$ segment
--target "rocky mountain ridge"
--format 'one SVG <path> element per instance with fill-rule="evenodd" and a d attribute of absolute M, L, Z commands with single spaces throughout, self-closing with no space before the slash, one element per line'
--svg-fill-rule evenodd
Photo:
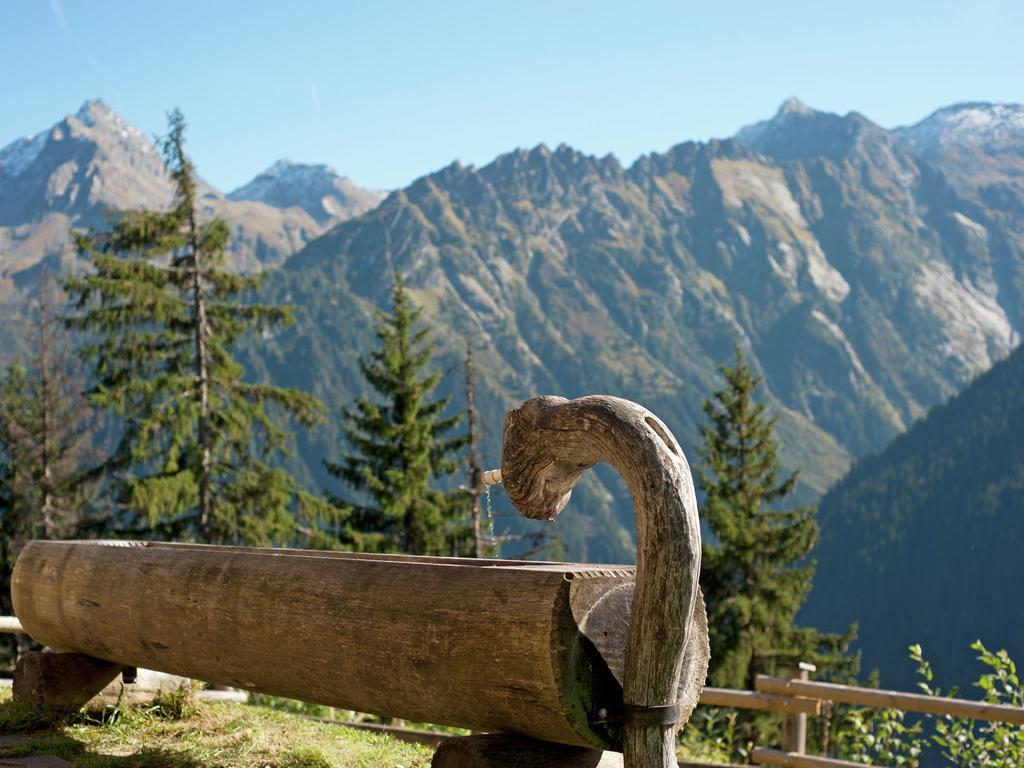
<path fill-rule="evenodd" d="M 342 404 L 362 386 L 348 351 L 368 345 L 372 308 L 386 303 L 387 285 L 379 276 L 399 268 L 437 327 L 449 366 L 455 366 L 467 339 L 477 340 L 487 422 L 499 424 L 502 409 L 531 394 L 612 392 L 641 401 L 663 416 L 693 457 L 701 401 L 719 383 L 716 368 L 739 343 L 766 377 L 766 396 L 781 415 L 778 426 L 788 467 L 802 466 L 805 498 L 825 491 L 855 456 L 877 449 L 1009 352 L 1021 338 L 1024 249 L 999 217 L 957 189 L 941 169 L 920 156 L 895 135 L 860 115 L 832 116 L 791 102 L 773 119 L 730 140 L 687 142 L 624 167 L 613 157 L 594 158 L 565 146 L 512 151 L 479 168 L 455 163 L 391 194 L 380 206 L 313 241 L 268 280 L 269 296 L 305 307 L 298 326 L 258 350 L 269 375 L 298 381 L 295 371 L 325 371 L 304 380 L 332 405 Z M 573 541 L 574 557 L 628 557 L 631 520 L 621 490 L 608 477 L 582 502 L 599 524 Z M 337 449 L 337 435 L 326 435 L 310 456 Z"/>
<path fill-rule="evenodd" d="M 250 341 L 245 354 L 258 376 L 314 390 L 334 409 L 363 390 L 353 352 L 370 345 L 374 308 L 387 303 L 389 272 L 400 268 L 442 341 L 443 365 L 455 370 L 468 338 L 477 345 L 485 423 L 500 424 L 503 409 L 533 394 L 611 392 L 643 402 L 664 417 L 693 458 L 701 402 L 719 383 L 716 367 L 739 343 L 766 378 L 766 396 L 778 413 L 785 463 L 802 469 L 804 499 L 822 494 L 856 456 L 881 447 L 1016 346 L 1024 319 L 1024 214 L 986 204 L 986 188 L 1017 183 L 986 165 L 984 186 L 971 181 L 971 153 L 934 156 L 856 113 L 842 116 L 819 112 L 791 99 L 774 117 L 723 141 L 687 142 L 624 166 L 612 156 L 596 158 L 564 146 L 511 151 L 480 167 L 453 164 L 392 193 L 376 207 L 314 236 L 290 229 L 297 253 L 289 258 L 254 254 L 249 264 L 275 266 L 264 290 L 268 299 L 302 307 L 297 326 L 273 337 Z M 583 490 L 564 530 L 572 557 L 628 560 L 632 551 L 628 501 L 621 485 L 607 472 Z M 321 181 L 338 191 L 327 168 L 280 164 L 230 196 L 209 191 L 210 213 L 236 206 L 300 218 L 314 228 Z M 314 485 L 326 483 L 320 461 L 338 454 L 337 426 L 301 438 L 296 468 Z M 100 172 L 64 178 L 53 169 L 44 179 L 53 189 L 53 213 L 70 218 Z M 277 196 L 278 180 L 291 176 L 313 179 L 287 198 Z M 68 119 L 69 130 L 85 132 L 84 121 Z M 101 151 L 116 153 L 120 132 Z M 32 154 L 25 144 L 9 156 Z M 272 209 L 263 198 L 291 206 Z M 252 226 L 248 213 L 238 226 Z"/>

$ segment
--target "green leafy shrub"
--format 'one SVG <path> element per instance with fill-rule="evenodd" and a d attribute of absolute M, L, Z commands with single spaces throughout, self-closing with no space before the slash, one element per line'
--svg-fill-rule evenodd
<path fill-rule="evenodd" d="M 742 740 L 737 727 L 738 711 L 730 708 L 700 706 L 696 709 L 679 736 L 677 754 L 681 760 L 711 763 L 748 762 L 752 746 Z"/>
<path fill-rule="evenodd" d="M 1018 768 L 1024 764 L 1024 727 L 991 721 L 980 721 L 946 716 L 935 720 L 932 740 L 940 749 L 943 756 L 951 765 L 964 768 L 983 766 L 987 768 Z M 984 702 L 992 704 L 1024 707 L 1024 692 L 1014 663 L 1005 650 L 990 651 L 978 639 L 970 647 L 979 654 L 976 658 L 990 670 L 982 675 L 975 685 L 984 692 Z M 918 664 L 918 673 L 923 679 L 918 685 L 926 694 L 942 697 L 941 691 L 934 683 L 934 675 L 930 663 L 925 659 L 920 645 L 911 646 L 911 656 Z M 955 688 L 945 695 L 956 696 Z"/>
<path fill-rule="evenodd" d="M 842 727 L 836 731 L 835 752 L 844 759 L 871 765 L 882 765 L 917 768 L 924 754 L 938 750 L 946 764 L 960 768 L 1018 768 L 1024 765 L 1024 727 L 1002 723 L 947 716 L 921 715 L 908 723 L 904 712 L 893 709 L 847 708 L 843 713 Z M 989 651 L 979 639 L 970 646 L 978 654 L 977 659 L 988 669 L 974 685 L 983 691 L 985 703 L 1024 707 L 1024 692 L 1014 663 L 1005 650 Z M 918 686 L 925 694 L 939 698 L 958 696 L 956 687 L 945 692 L 936 684 L 934 671 L 919 644 L 910 647 L 910 657 L 917 664 Z"/>
<path fill-rule="evenodd" d="M 916 768 L 927 743 L 921 722 L 906 724 L 904 712 L 896 709 L 877 709 L 854 707 L 845 712 L 843 726 L 836 734 L 836 749 L 844 759 L 869 765 L 897 766 L 901 768 Z"/>

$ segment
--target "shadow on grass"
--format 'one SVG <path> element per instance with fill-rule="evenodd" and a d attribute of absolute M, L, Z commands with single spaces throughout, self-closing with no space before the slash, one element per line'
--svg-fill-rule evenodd
<path fill-rule="evenodd" d="M 179 751 L 141 747 L 130 755 L 108 755 L 94 749 L 64 732 L 62 728 L 76 724 L 100 725 L 103 718 L 92 714 L 80 713 L 64 716 L 39 711 L 18 702 L 8 700 L 0 703 L 0 735 L 14 738 L 14 742 L 0 746 L 0 759 L 7 759 L 38 756 L 53 756 L 64 760 L 79 768 L 204 768 L 204 763 L 199 762 L 191 755 Z"/>
<path fill-rule="evenodd" d="M 63 759 L 78 768 L 205 768 L 205 765 L 186 753 L 162 749 L 142 748 L 130 755 L 109 755 L 94 751 L 82 743 L 64 734 L 48 732 L 38 732 L 27 737 L 25 741 L 0 750 L 0 759 L 5 759 L 35 756 L 53 756 Z"/>

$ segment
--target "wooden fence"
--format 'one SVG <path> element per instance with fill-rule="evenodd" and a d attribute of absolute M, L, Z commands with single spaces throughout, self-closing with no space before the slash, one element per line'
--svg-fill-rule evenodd
<path fill-rule="evenodd" d="M 756 746 L 751 757 L 756 765 L 789 768 L 866 768 L 863 764 L 806 754 L 807 716 L 822 714 L 822 702 L 840 703 L 875 708 L 896 709 L 933 715 L 1000 722 L 1024 726 L 1024 708 L 992 704 L 964 699 L 935 697 L 921 694 L 812 681 L 808 678 L 815 668 L 806 663 L 790 670 L 788 677 L 760 675 L 756 678 L 754 691 L 705 687 L 699 701 L 701 705 L 777 712 L 784 715 L 783 742 L 781 750 Z M 21 624 L 16 617 L 0 617 L 0 633 L 25 634 Z M 424 734 L 425 738 L 436 740 L 436 734 Z"/>

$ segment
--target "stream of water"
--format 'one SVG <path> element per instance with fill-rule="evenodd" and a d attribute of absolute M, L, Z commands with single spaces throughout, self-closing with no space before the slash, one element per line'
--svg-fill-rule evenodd
<path fill-rule="evenodd" d="M 492 558 L 498 558 L 498 547 L 495 534 L 493 510 L 492 508 L 491 489 L 490 485 L 485 485 L 486 507 L 488 522 L 488 530 L 491 546 Z"/>

